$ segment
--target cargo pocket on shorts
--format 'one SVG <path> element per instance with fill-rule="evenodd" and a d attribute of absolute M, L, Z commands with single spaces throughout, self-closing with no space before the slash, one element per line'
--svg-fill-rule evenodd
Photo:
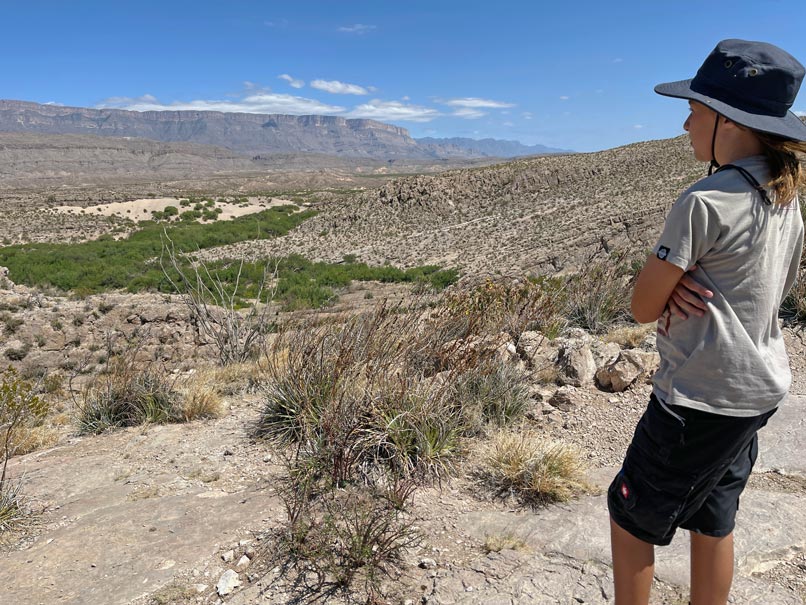
<path fill-rule="evenodd" d="M 665 465 L 658 464 L 656 459 L 639 448 L 632 448 L 621 474 L 622 480 L 632 500 L 630 515 L 635 524 L 660 540 L 670 536 L 679 521 L 679 517 L 692 490 L 696 476 Z"/>

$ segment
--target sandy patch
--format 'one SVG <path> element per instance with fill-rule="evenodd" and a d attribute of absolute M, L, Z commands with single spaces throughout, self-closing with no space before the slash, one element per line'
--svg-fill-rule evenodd
<path fill-rule="evenodd" d="M 152 212 L 162 211 L 168 206 L 175 206 L 180 213 L 193 209 L 193 205 L 182 207 L 179 202 L 179 198 L 168 197 L 164 198 L 157 198 L 141 199 L 124 202 L 115 202 L 85 207 L 73 206 L 59 206 L 52 208 L 57 212 L 69 214 L 78 214 L 108 216 L 116 216 L 137 221 L 150 219 Z M 237 202 L 216 203 L 209 209 L 220 208 L 219 220 L 225 220 L 261 211 L 271 207 L 295 203 L 291 201 L 279 198 L 248 198 L 248 204 Z"/>

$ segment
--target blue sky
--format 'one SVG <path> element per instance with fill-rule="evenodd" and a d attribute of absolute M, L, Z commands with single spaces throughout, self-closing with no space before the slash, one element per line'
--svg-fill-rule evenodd
<path fill-rule="evenodd" d="M 209 0 L 181 1 L 7 0 L 2 3 L 2 35 L 0 39 L 0 98 L 77 106 L 137 109 L 201 109 L 266 113 L 322 114 L 372 118 L 407 128 L 413 136 L 498 138 L 584 151 L 603 149 L 636 141 L 671 137 L 682 132 L 686 103 L 657 96 L 651 91 L 655 83 L 691 77 L 718 40 L 729 37 L 764 40 L 780 45 L 806 64 L 806 4 L 803 0 L 669 1 L 644 2 L 417 0 L 329 1 Z M 806 113 L 806 86 L 792 109 Z"/>

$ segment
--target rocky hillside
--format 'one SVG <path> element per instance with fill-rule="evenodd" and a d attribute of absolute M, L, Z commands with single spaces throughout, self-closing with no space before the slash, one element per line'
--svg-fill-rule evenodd
<path fill-rule="evenodd" d="M 456 266 L 470 272 L 552 272 L 570 268 L 598 250 L 624 246 L 647 247 L 656 235 L 666 211 L 682 189 L 705 174 L 703 165 L 694 161 L 685 136 L 669 140 L 640 143 L 596 153 L 523 159 L 493 166 L 400 178 L 341 203 L 329 205 L 316 217 L 276 242 L 245 243 L 219 253 L 255 255 L 293 251 L 324 260 L 340 260 L 344 254 L 354 254 L 369 263 L 409 266 L 426 263 Z"/>

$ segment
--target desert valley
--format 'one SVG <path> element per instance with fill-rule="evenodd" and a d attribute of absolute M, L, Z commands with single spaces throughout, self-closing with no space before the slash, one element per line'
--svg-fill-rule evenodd
<path fill-rule="evenodd" d="M 627 312 L 632 283 L 677 194 L 706 173 L 692 157 L 687 137 L 641 142 L 589 154 L 491 140 L 413 139 L 405 129 L 366 119 L 189 111 L 141 112 L 77 108 L 0 100 L 0 368 L 0 440 L 5 444 L 0 496 L 0 603 L 114 605 L 297 603 L 500 604 L 613 603 L 606 492 L 651 392 L 650 380 L 658 364 L 654 325 L 637 325 Z M 802 278 L 780 312 L 794 376 L 790 397 L 760 435 L 762 452 L 741 506 L 733 603 L 796 605 L 806 600 L 806 289 Z M 682 531 L 669 548 L 659 550 L 653 604 L 680 605 L 688 602 L 688 540 Z"/>

